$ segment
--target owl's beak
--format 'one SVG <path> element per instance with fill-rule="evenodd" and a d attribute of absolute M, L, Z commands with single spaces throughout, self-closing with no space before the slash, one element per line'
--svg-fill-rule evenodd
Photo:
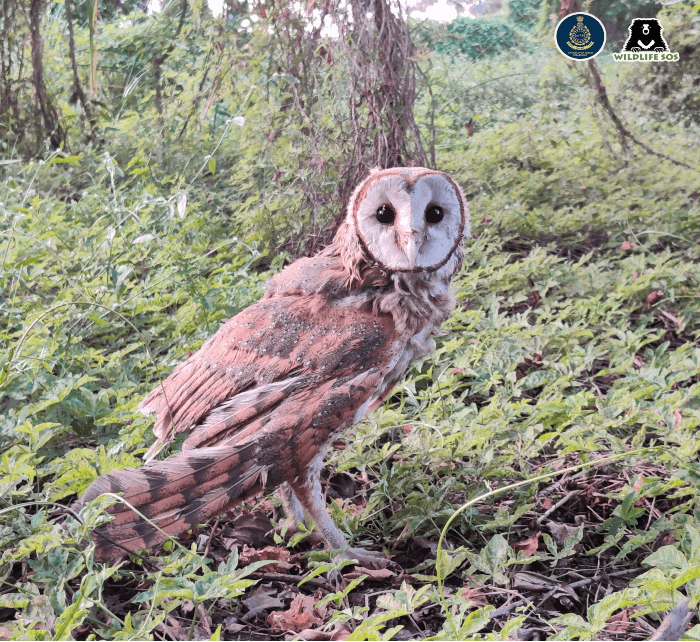
<path fill-rule="evenodd" d="M 413 232 L 401 234 L 402 249 L 409 263 L 409 265 L 412 269 L 416 267 L 416 259 L 419 246 L 417 239 L 418 231 L 411 231 Z"/>
<path fill-rule="evenodd" d="M 416 264 L 416 258 L 417 250 L 415 237 L 411 236 L 407 241 L 405 249 L 405 254 L 409 262 L 410 268 L 415 268 Z"/>

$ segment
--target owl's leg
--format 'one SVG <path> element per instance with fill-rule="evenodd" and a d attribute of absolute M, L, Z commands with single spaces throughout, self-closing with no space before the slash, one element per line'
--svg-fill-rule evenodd
<path fill-rule="evenodd" d="M 280 495 L 283 505 L 286 518 L 284 526 L 277 527 L 276 531 L 284 531 L 285 536 L 289 537 L 299 532 L 298 523 L 305 524 L 306 520 L 303 508 L 300 502 L 297 498 L 294 492 L 288 483 L 283 483 L 280 488 Z"/>
<path fill-rule="evenodd" d="M 300 504 L 313 521 L 323 538 L 331 549 L 345 549 L 340 556 L 344 558 L 357 560 L 361 566 L 374 569 L 384 568 L 390 564 L 390 560 L 381 553 L 360 548 L 349 547 L 345 537 L 333 522 L 326 508 L 320 482 L 320 467 L 316 466 L 313 462 L 310 467 L 307 478 L 298 480 L 290 485 Z"/>

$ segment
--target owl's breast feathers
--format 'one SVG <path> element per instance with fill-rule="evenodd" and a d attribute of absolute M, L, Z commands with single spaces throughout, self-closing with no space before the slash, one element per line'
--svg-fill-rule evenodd
<path fill-rule="evenodd" d="M 184 451 L 203 447 L 284 440 L 301 465 L 305 465 L 331 436 L 354 420 L 355 410 L 381 390 L 383 381 L 398 361 L 408 340 L 397 331 L 391 314 L 376 314 L 372 309 L 371 293 L 346 289 L 340 281 L 337 260 L 321 257 L 298 260 L 268 283 L 265 297 L 225 323 L 199 350 L 180 366 L 141 403 L 140 410 L 157 415 L 154 431 L 158 439 L 152 451 L 171 440 L 174 433 L 194 429 L 183 445 Z M 356 305 L 345 305 L 351 298 Z"/>

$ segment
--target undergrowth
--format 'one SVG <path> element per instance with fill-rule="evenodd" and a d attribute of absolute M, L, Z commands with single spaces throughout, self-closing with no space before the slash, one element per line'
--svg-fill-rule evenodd
<path fill-rule="evenodd" d="M 542 65 L 523 61 L 520 75 L 505 58 L 474 63 L 470 74 L 436 62 L 429 79 L 447 106 L 434 117 L 438 165 L 461 182 L 468 196 L 474 232 L 454 287 L 459 301 L 434 354 L 416 365 L 383 407 L 344 436 L 329 459 L 325 478 L 333 519 L 356 542 L 391 554 L 403 572 L 357 570 L 331 561 L 312 534 L 303 532 L 286 545 L 267 534 L 279 515 L 278 500 L 262 499 L 149 553 L 110 566 L 94 562 L 89 531 L 103 519 L 107 498 L 74 514 L 69 505 L 98 475 L 137 464 L 151 441 L 151 419 L 135 413 L 141 398 L 228 318 L 261 297 L 264 282 L 289 258 L 242 234 L 217 204 L 237 189 L 213 178 L 215 165 L 188 190 L 197 169 L 184 167 L 173 181 L 151 181 L 139 163 L 119 165 L 116 153 L 53 154 L 48 160 L 0 165 L 1 256 L 0 333 L 0 639 L 277 639 L 316 627 L 320 639 L 508 639 L 646 639 L 666 612 L 688 595 L 693 609 L 700 599 L 700 438 L 700 212 L 697 170 L 685 169 L 638 151 L 624 152 L 576 71 L 549 51 L 538 51 Z M 653 148 L 691 164 L 697 161 L 698 132 L 670 121 L 644 119 L 644 107 L 631 101 L 622 112 Z M 446 531 L 440 569 L 436 568 L 436 541 L 459 506 L 506 485 L 547 473 L 553 477 L 480 500 L 458 516 Z M 621 458 L 574 473 L 560 471 L 612 455 Z M 625 80 L 609 67 L 610 92 L 622 96 Z M 324 578 L 337 566 L 343 580 L 335 585 Z M 444 580 L 444 601 L 438 591 L 438 573 Z M 697 625 L 687 639 L 700 639 Z"/>

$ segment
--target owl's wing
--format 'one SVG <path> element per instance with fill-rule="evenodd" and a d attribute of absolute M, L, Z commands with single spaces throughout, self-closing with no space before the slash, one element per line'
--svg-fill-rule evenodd
<path fill-rule="evenodd" d="M 400 370 L 405 369 L 407 352 L 390 315 L 381 315 L 357 305 L 359 299 L 332 299 L 323 294 L 293 296 L 283 294 L 264 299 L 235 316 L 142 402 L 142 410 L 156 413 L 157 444 L 167 443 L 174 432 L 195 428 L 176 457 L 105 475 L 94 481 L 75 507 L 79 507 L 106 492 L 121 493 L 126 503 L 110 507 L 114 520 L 95 529 L 96 559 L 109 560 L 124 550 L 134 551 L 160 543 L 167 537 L 130 509 L 134 507 L 170 536 L 178 534 L 254 494 L 287 481 L 306 479 L 311 462 L 324 452 L 333 436 L 359 419 L 373 402 L 384 396 Z"/>
<path fill-rule="evenodd" d="M 333 396 L 348 382 L 364 372 L 373 372 L 373 383 L 378 386 L 399 358 L 402 343 L 397 335 L 391 315 L 380 315 L 357 305 L 344 305 L 344 299 L 330 299 L 323 293 L 296 295 L 283 294 L 261 300 L 231 319 L 192 356 L 174 370 L 172 374 L 141 403 L 140 410 L 157 415 L 154 431 L 158 439 L 148 454 L 156 452 L 177 433 L 195 428 L 182 450 L 225 444 L 235 434 L 238 444 L 253 437 L 262 427 L 259 421 L 298 412 L 300 403 L 317 406 L 324 396 Z M 335 418 L 329 417 L 320 432 L 333 432 L 357 418 L 344 416 Z M 354 389 L 355 402 L 359 408 L 380 390 L 368 388 L 359 397 Z"/>

